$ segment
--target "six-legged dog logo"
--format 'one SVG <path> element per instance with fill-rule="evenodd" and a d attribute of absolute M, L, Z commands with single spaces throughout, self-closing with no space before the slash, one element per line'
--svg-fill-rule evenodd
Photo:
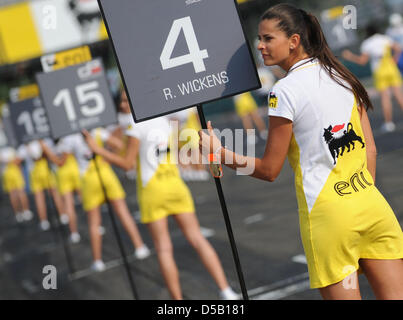
<path fill-rule="evenodd" d="M 357 135 L 353 129 L 353 125 L 350 121 L 347 126 L 347 130 L 343 130 L 343 135 L 339 137 L 335 137 L 334 134 L 340 131 L 344 128 L 345 124 L 333 126 L 331 124 L 328 128 L 324 128 L 324 132 L 323 136 L 325 140 L 328 145 L 329 150 L 336 165 L 336 160 L 339 156 L 343 156 L 346 146 L 347 148 L 347 152 L 350 152 L 350 147 L 352 144 L 352 151 L 355 147 L 354 141 L 359 141 L 364 149 L 365 145 L 362 138 Z"/>

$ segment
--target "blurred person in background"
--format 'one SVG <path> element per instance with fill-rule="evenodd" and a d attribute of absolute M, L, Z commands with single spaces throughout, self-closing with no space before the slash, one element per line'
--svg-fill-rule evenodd
<path fill-rule="evenodd" d="M 3 190 L 9 194 L 10 201 L 15 215 L 16 220 L 18 223 L 31 220 L 33 218 L 33 214 L 29 208 L 29 203 L 25 189 L 25 181 L 21 171 L 21 164 L 26 157 L 26 147 L 23 145 L 16 150 L 10 147 L 5 147 L 0 150 L 0 162 L 5 165 L 2 177 L 3 177 Z"/>
<path fill-rule="evenodd" d="M 49 191 L 50 194 L 53 200 L 61 222 L 64 224 L 68 224 L 68 216 L 64 211 L 63 202 L 57 188 L 56 178 L 54 173 L 50 170 L 47 159 L 44 153 L 39 141 L 32 141 L 27 144 L 28 155 L 34 162 L 33 166 L 30 171 L 30 177 L 31 191 L 33 192 L 38 215 L 39 217 L 41 230 L 46 231 L 50 229 L 50 224 L 48 220 L 47 211 L 46 198 L 45 191 Z M 46 143 L 49 147 L 53 147 L 53 143 L 50 139 L 46 139 Z"/>
<path fill-rule="evenodd" d="M 94 271 L 99 272 L 104 271 L 106 267 L 102 259 L 102 235 L 101 226 L 102 222 L 101 207 L 104 203 L 108 201 L 128 235 L 135 249 L 133 256 L 139 260 L 147 258 L 151 253 L 144 242 L 126 203 L 126 194 L 117 176 L 109 163 L 102 157 L 98 155 L 94 156 L 81 135 L 74 135 L 74 140 L 64 146 L 64 152 L 74 154 L 77 160 L 79 166 L 81 178 L 82 202 L 84 211 L 87 213 L 93 260 L 91 267 Z M 96 145 L 103 146 L 104 144 L 113 145 L 118 149 L 122 149 L 118 143 L 110 133 L 115 128 L 112 126 L 108 128 L 97 128 L 90 131 Z"/>
<path fill-rule="evenodd" d="M 247 134 L 247 144 L 256 144 L 258 138 L 255 134 L 254 125 L 258 128 L 260 138 L 264 140 L 267 138 L 267 130 L 266 125 L 259 113 L 258 106 L 251 92 L 246 92 L 240 94 L 233 97 L 233 100 L 235 107 L 236 112 L 241 119 L 243 127 Z"/>
<path fill-rule="evenodd" d="M 168 217 L 172 215 L 188 241 L 196 251 L 204 265 L 213 278 L 220 290 L 219 295 L 221 299 L 228 300 L 239 299 L 239 295 L 235 293 L 229 285 L 217 253 L 201 232 L 200 227 L 195 211 L 193 199 L 189 189 L 181 178 L 176 163 L 176 154 L 171 153 L 170 144 L 172 133 L 167 116 L 154 119 L 135 124 L 132 118 L 130 123 L 125 126 L 125 134 L 128 138 L 128 148 L 125 158 L 102 148 L 88 132 L 84 132 L 88 145 L 94 153 L 110 162 L 126 170 L 137 166 L 137 194 L 141 216 L 141 222 L 147 224 L 155 246 L 161 271 L 171 297 L 176 300 L 182 299 L 182 293 L 179 278 L 179 272 L 174 258 L 173 247 L 168 227 Z M 125 91 L 122 91 L 120 107 L 121 111 L 131 116 L 130 106 Z"/>
<path fill-rule="evenodd" d="M 57 186 L 62 198 L 65 211 L 68 216 L 66 220 L 69 224 L 71 234 L 70 235 L 70 241 L 73 243 L 79 243 L 81 238 L 78 232 L 77 221 L 77 217 L 74 202 L 74 192 L 80 195 L 81 186 L 79 170 L 77 162 L 73 154 L 68 152 L 68 143 L 74 143 L 74 136 L 70 135 L 62 138 L 57 141 L 54 150 L 52 150 L 42 141 L 40 141 L 42 149 L 47 158 L 57 166 L 56 174 L 57 180 Z"/>
<path fill-rule="evenodd" d="M 403 20 L 402 16 L 398 13 L 394 13 L 390 15 L 389 20 L 389 27 L 386 32 L 386 35 L 390 37 L 392 39 L 398 44 L 399 44 L 400 48 L 403 48 Z M 401 53 L 397 60 L 396 61 L 400 71 L 403 75 L 403 52 L 401 52 Z"/>
<path fill-rule="evenodd" d="M 342 51 L 342 57 L 347 60 L 361 65 L 365 65 L 370 61 L 374 82 L 375 88 L 380 92 L 382 109 L 385 122 L 381 128 L 381 132 L 393 132 L 396 126 L 393 121 L 393 115 L 391 94 L 394 95 L 402 111 L 403 109 L 403 104 L 402 77 L 395 61 L 399 59 L 401 52 L 400 46 L 389 37 L 379 33 L 375 24 L 370 24 L 367 28 L 367 38 L 361 43 L 361 55 L 357 55 L 348 50 Z M 395 58 L 391 55 L 393 50 Z"/>
<path fill-rule="evenodd" d="M 123 156 L 127 153 L 128 149 L 128 139 L 124 132 L 123 128 L 124 128 L 131 123 L 131 118 L 132 118 L 131 114 L 126 114 L 121 111 L 119 107 L 121 98 L 120 95 L 123 86 L 121 85 L 118 90 L 118 93 L 115 99 L 114 98 L 116 108 L 117 116 L 117 124 L 111 125 L 109 126 L 111 133 L 111 137 L 110 141 L 116 141 L 112 144 L 108 143 L 108 148 L 114 152 Z M 137 175 L 136 170 L 133 168 L 125 171 L 125 175 L 127 179 L 131 180 L 135 180 Z M 115 143 L 119 141 L 121 143 Z"/>

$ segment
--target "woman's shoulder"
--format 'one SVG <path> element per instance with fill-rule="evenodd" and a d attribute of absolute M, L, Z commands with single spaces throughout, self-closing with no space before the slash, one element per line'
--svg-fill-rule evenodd
<path fill-rule="evenodd" d="M 126 135 L 138 138 L 139 140 L 146 138 L 147 135 L 155 133 L 156 135 L 162 132 L 168 132 L 170 129 L 170 122 L 166 116 L 163 116 L 156 118 L 136 123 L 133 121 L 128 125 L 125 131 Z"/>
<path fill-rule="evenodd" d="M 281 93 L 287 95 L 292 95 L 296 97 L 301 96 L 304 90 L 300 79 L 296 77 L 295 78 L 293 74 L 291 74 L 277 81 L 272 88 L 271 92 Z"/>
<path fill-rule="evenodd" d="M 392 40 L 389 36 L 382 34 L 375 34 L 370 37 L 364 40 L 361 45 L 361 49 L 365 51 L 365 49 L 370 49 L 374 48 L 381 47 L 385 44 L 388 44 L 393 41 Z"/>

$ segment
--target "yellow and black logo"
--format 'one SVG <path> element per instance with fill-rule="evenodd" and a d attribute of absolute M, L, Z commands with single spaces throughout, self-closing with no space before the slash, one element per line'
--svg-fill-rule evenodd
<path fill-rule="evenodd" d="M 277 107 L 278 98 L 276 96 L 272 91 L 269 96 L 269 108 L 276 109 Z"/>

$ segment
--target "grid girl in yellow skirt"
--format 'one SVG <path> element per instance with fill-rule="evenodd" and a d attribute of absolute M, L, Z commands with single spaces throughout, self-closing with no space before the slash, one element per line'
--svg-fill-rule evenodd
<path fill-rule="evenodd" d="M 51 227 L 47 217 L 47 210 L 45 196 L 45 191 L 49 191 L 54 203 L 59 216 L 61 219 L 65 214 L 62 200 L 59 191 L 58 193 L 55 174 L 50 170 L 47 159 L 39 141 L 33 141 L 27 144 L 28 154 L 34 162 L 30 172 L 30 178 L 31 190 L 34 194 L 35 203 L 40 222 L 40 228 L 45 231 Z M 46 139 L 46 144 L 50 147 L 54 144 L 50 139 Z"/>
<path fill-rule="evenodd" d="M 65 151 L 69 153 L 74 153 L 79 165 L 81 178 L 82 201 L 84 210 L 87 212 L 93 258 L 92 268 L 96 271 L 102 271 L 106 268 L 102 258 L 102 237 L 100 232 L 101 222 L 101 216 L 100 207 L 107 201 L 109 201 L 115 213 L 118 217 L 129 236 L 135 248 L 134 256 L 138 259 L 144 259 L 149 256 L 149 251 L 147 247 L 144 243 L 133 218 L 130 213 L 125 200 L 126 195 L 120 182 L 109 163 L 99 156 L 93 158 L 90 150 L 81 135 L 78 135 L 74 143 L 69 144 Z M 113 143 L 113 139 L 110 134 L 110 131 L 102 128 L 92 130 L 92 134 L 97 144 L 102 145 L 105 143 Z M 104 189 L 106 193 L 105 197 Z"/>
<path fill-rule="evenodd" d="M 269 114 L 269 134 L 263 158 L 245 157 L 223 147 L 220 140 L 216 137 L 209 121 L 209 133 L 201 132 L 200 148 L 209 153 L 218 152 L 216 156 L 221 162 L 234 169 L 245 167 L 245 163 L 254 166 L 253 177 L 273 182 L 279 174 L 287 156 L 295 175 L 295 184 L 300 222 L 300 231 L 308 266 L 311 288 L 318 288 L 324 299 L 361 299 L 357 272 L 364 272 L 378 299 L 403 299 L 403 232 L 392 209 L 375 185 L 376 159 L 376 149 L 366 109 L 373 107 L 364 88 L 356 77 L 338 61 L 329 48 L 317 18 L 303 10 L 287 4 L 279 4 L 269 9 L 263 14 L 259 26 L 259 49 L 266 65 L 278 65 L 286 71 L 287 75 L 275 84 L 270 93 Z"/>
<path fill-rule="evenodd" d="M 10 147 L 2 148 L 0 151 L 0 161 L 5 166 L 2 177 L 3 179 L 3 190 L 9 194 L 10 201 L 17 221 L 18 222 L 28 221 L 32 219 L 33 215 L 29 207 L 29 202 L 25 190 L 25 181 L 21 171 L 21 163 L 26 159 L 26 147 L 23 145 L 16 150 Z"/>
<path fill-rule="evenodd" d="M 402 79 L 401 74 L 395 61 L 392 54 L 392 49 L 395 54 L 396 60 L 403 49 L 389 37 L 379 33 L 375 25 L 370 25 L 367 29 L 367 34 L 368 38 L 364 40 L 361 46 L 361 55 L 356 55 L 348 50 L 344 50 L 342 54 L 345 59 L 361 65 L 364 65 L 370 62 L 375 87 L 380 93 L 385 124 L 380 128 L 385 132 L 391 132 L 395 130 L 395 125 L 393 121 L 392 101 L 390 96 L 394 95 L 402 111 L 403 109 L 403 102 Z"/>
<path fill-rule="evenodd" d="M 73 243 L 77 243 L 81 240 L 77 225 L 77 217 L 74 202 L 74 192 L 81 194 L 81 185 L 79 169 L 77 162 L 73 154 L 68 152 L 70 145 L 75 143 L 76 137 L 73 135 L 60 138 L 53 150 L 49 148 L 45 143 L 41 141 L 41 146 L 48 159 L 57 166 L 56 174 L 57 186 L 62 198 L 63 204 L 67 215 L 63 217 L 62 223 L 69 223 L 70 233 L 70 241 Z"/>
<path fill-rule="evenodd" d="M 101 155 L 110 162 L 126 170 L 132 168 L 135 162 L 137 163 L 137 194 L 141 215 L 141 221 L 147 224 L 155 245 L 161 270 L 170 294 L 173 299 L 182 299 L 178 270 L 173 255 L 173 249 L 168 228 L 168 217 L 172 214 L 187 239 L 197 252 L 200 258 L 214 279 L 220 290 L 220 298 L 225 299 L 238 299 L 239 297 L 229 286 L 219 259 L 214 249 L 201 233 L 190 191 L 181 178 L 174 158 L 169 149 L 169 140 L 172 133 L 167 118 L 161 117 L 138 124 L 133 121 L 125 128 L 125 133 L 128 137 L 128 149 L 125 157 L 110 152 L 100 147 L 89 134 L 85 133 L 87 142 L 91 149 L 97 154 Z M 130 109 L 126 94 L 122 92 L 120 108 L 123 113 L 130 114 Z"/>

